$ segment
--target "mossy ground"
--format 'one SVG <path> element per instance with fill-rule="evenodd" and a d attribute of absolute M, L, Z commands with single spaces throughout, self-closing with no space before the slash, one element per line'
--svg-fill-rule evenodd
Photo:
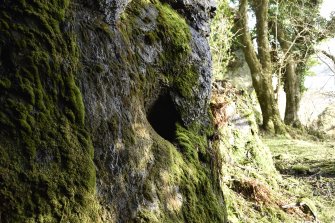
<path fill-rule="evenodd" d="M 269 155 L 260 141 L 252 135 L 250 130 L 257 131 L 256 125 L 251 124 L 254 119 L 253 113 L 248 112 L 251 108 L 248 104 L 248 100 L 242 96 L 230 84 L 217 82 L 217 87 L 212 95 L 211 109 L 213 113 L 217 134 L 218 141 L 216 143 L 219 149 L 221 156 L 221 169 L 220 173 L 221 179 L 221 185 L 224 195 L 228 213 L 228 222 L 260 222 L 262 218 L 269 219 L 265 216 L 261 217 L 260 210 L 264 213 L 263 202 L 268 202 L 268 195 L 264 196 L 259 196 L 261 191 L 268 191 L 271 186 L 276 186 L 276 180 L 271 178 L 276 176 L 272 160 L 268 160 Z M 241 124 L 241 128 L 237 126 L 237 122 Z"/>
<path fill-rule="evenodd" d="M 295 137 L 300 137 L 301 140 L 295 140 L 284 136 L 278 137 L 268 137 L 260 138 L 252 105 L 249 97 L 236 89 L 226 82 L 220 88 L 220 82 L 216 82 L 216 89 L 213 93 L 211 106 L 217 130 L 219 148 L 222 155 L 222 164 L 221 181 L 228 212 L 228 222 L 272 222 L 302 222 L 315 220 L 312 213 L 318 214 L 318 219 L 324 222 L 334 222 L 334 159 L 335 153 L 333 141 L 327 142 L 311 141 L 312 137 L 297 131 Z M 294 208 L 283 208 L 287 205 L 294 203 Z M 303 207 L 296 204 L 307 203 Z"/>
<path fill-rule="evenodd" d="M 320 221 L 323 222 L 335 222 L 335 147 L 335 141 L 318 141 L 303 137 L 299 139 L 289 139 L 281 137 L 265 137 L 263 140 L 270 148 L 273 154 L 276 167 L 282 174 L 284 179 L 283 184 L 282 182 L 283 189 L 292 202 L 296 202 L 300 199 L 308 199 L 316 208 L 316 212 Z"/>
<path fill-rule="evenodd" d="M 263 155 L 256 159 L 250 157 L 254 162 L 245 162 L 245 158 L 248 153 L 248 148 L 235 147 L 224 156 L 223 169 L 223 191 L 228 211 L 228 222 L 279 222 L 312 222 L 316 220 L 312 214 L 317 214 L 317 220 L 326 223 L 335 221 L 335 194 L 334 161 L 335 155 L 334 146 L 334 142 L 327 142 L 311 141 L 310 139 L 302 140 L 295 140 L 284 137 L 266 137 L 261 140 L 270 148 L 268 148 L 260 141 L 254 144 L 255 150 L 262 151 L 266 151 L 271 150 L 272 155 L 268 156 Z M 273 161 L 277 170 L 271 168 L 267 170 L 263 166 L 273 166 Z M 299 206 L 300 203 L 306 203 L 308 206 Z M 286 209 L 284 205 L 292 205 L 292 207 Z M 226 152 L 228 147 L 224 146 Z"/>

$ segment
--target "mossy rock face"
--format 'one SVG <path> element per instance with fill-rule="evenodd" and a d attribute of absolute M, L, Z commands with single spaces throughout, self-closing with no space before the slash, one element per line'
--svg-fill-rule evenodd
<path fill-rule="evenodd" d="M 281 176 L 276 170 L 273 161 L 271 152 L 267 146 L 263 143 L 259 137 L 257 124 L 252 101 L 246 90 L 239 90 L 226 80 L 214 81 L 214 88 L 212 98 L 211 107 L 214 118 L 214 122 L 217 130 L 218 145 L 222 159 L 221 165 L 222 187 L 224 192 L 227 209 L 227 217 L 229 222 L 294 222 L 289 218 L 285 220 L 285 215 L 280 206 L 272 205 L 276 201 L 275 197 L 279 190 L 281 180 Z M 262 208 L 259 208 L 259 203 L 261 203 Z"/>
<path fill-rule="evenodd" d="M 81 222 L 86 219 L 94 220 L 93 211 L 89 204 L 94 196 L 95 186 L 95 172 L 93 160 L 93 146 L 89 135 L 85 128 L 84 123 L 85 110 L 80 90 L 76 83 L 76 75 L 78 68 L 79 55 L 74 33 L 62 29 L 69 3 L 68 1 L 5 1 L 1 3 L 0 19 L 1 23 L 0 48 L 1 61 L 0 66 L 1 85 L 0 92 L 1 113 L 0 124 L 0 149 L 1 153 L 0 170 L 0 196 L 1 202 L 0 209 L 2 222 L 56 222 L 60 221 Z"/>
<path fill-rule="evenodd" d="M 156 0 L 114 1 L 100 1 L 78 0 L 73 2 L 65 1 L 6 1 L 0 7 L 0 57 L 0 101 L 2 105 L 0 112 L 0 160 L 0 197 L 4 202 L 0 207 L 1 219 L 10 222 L 223 222 L 225 218 L 223 196 L 219 184 L 218 154 L 207 138 L 213 133 L 207 105 L 210 95 L 211 74 L 209 49 L 205 34 L 192 23 L 188 13 L 185 18 L 181 13 L 187 12 L 186 2 L 180 5 L 178 12 L 169 4 Z M 162 96 L 167 97 L 167 108 L 173 107 L 174 116 L 171 120 L 171 138 L 165 139 L 149 119 L 154 106 Z M 207 13 L 208 9 L 197 6 L 190 13 Z M 202 21 L 206 27 L 207 14 Z"/>
<path fill-rule="evenodd" d="M 95 150 L 95 162 L 97 166 L 97 184 L 106 218 L 126 222 L 201 222 L 205 221 L 218 222 L 225 221 L 223 197 L 219 189 L 217 173 L 211 165 L 215 158 L 209 155 L 213 152 L 208 143 L 207 138 L 211 131 L 209 117 L 207 113 L 207 105 L 210 94 L 211 77 L 209 48 L 205 36 L 191 27 L 187 20 L 169 5 L 156 0 L 148 1 L 131 1 L 117 19 L 112 22 L 102 18 L 98 14 L 91 20 L 76 27 L 81 34 L 79 40 L 83 54 L 83 72 L 81 79 L 88 123 L 91 132 Z M 156 125 L 167 125 L 170 133 L 162 134 Z M 92 69 L 91 60 L 100 65 L 99 74 Z M 79 14 L 87 14 L 90 9 L 84 7 Z M 161 109 L 166 108 L 169 112 L 155 110 L 157 103 Z M 111 209 L 113 214 L 109 216 L 107 208 Z M 97 29 L 96 23 L 105 28 Z M 170 110 L 175 116 L 171 118 Z M 167 123 L 167 118 L 173 123 Z M 98 52 L 91 49 L 100 49 Z"/>

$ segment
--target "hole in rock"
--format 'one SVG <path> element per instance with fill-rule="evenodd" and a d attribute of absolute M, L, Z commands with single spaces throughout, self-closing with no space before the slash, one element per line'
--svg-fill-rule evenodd
<path fill-rule="evenodd" d="M 180 116 L 169 94 L 165 93 L 160 96 L 159 97 L 149 110 L 148 119 L 150 123 L 156 132 L 165 139 L 171 142 L 175 141 L 176 123 L 181 121 L 180 120 Z"/>

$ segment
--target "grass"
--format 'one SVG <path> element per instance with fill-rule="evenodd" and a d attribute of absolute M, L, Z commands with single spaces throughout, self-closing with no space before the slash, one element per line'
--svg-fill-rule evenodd
<path fill-rule="evenodd" d="M 283 176 L 284 181 L 280 184 L 285 189 L 286 196 L 291 198 L 291 202 L 299 202 L 299 200 L 304 199 L 309 201 L 309 206 L 315 206 L 315 210 L 319 220 L 322 222 L 335 222 L 335 141 L 326 141 L 322 142 L 318 141 L 313 141 L 309 139 L 289 139 L 281 137 L 265 137 L 263 140 L 269 147 L 272 151 L 276 167 Z"/>
<path fill-rule="evenodd" d="M 281 207 L 284 200 L 288 200 L 283 195 L 279 184 L 282 180 L 281 176 L 275 168 L 270 151 L 262 142 L 258 135 L 258 128 L 249 98 L 243 95 L 237 90 L 233 88 L 228 84 L 225 85 L 221 84 L 225 90 L 223 93 L 219 91 L 213 93 L 211 106 L 215 124 L 218 128 L 218 135 L 219 141 L 217 146 L 222 155 L 222 167 L 221 176 L 222 188 L 227 208 L 228 223 L 253 222 L 271 223 L 276 222 L 299 222 L 300 218 L 296 215 L 292 215 L 285 212 Z"/>
<path fill-rule="evenodd" d="M 270 137 L 266 136 L 260 138 L 255 116 L 249 99 L 228 84 L 221 82 L 222 91 L 218 86 L 218 90 L 213 92 L 211 106 L 214 122 L 218 129 L 218 146 L 222 156 L 222 167 L 221 176 L 222 188 L 227 208 L 228 223 L 261 222 L 265 223 L 284 222 L 294 223 L 307 222 L 335 222 L 335 186 L 334 160 L 335 156 L 334 141 L 316 141 L 316 136 L 311 136 L 302 131 L 290 130 L 290 135 L 301 140 L 297 140 L 283 136 Z"/>

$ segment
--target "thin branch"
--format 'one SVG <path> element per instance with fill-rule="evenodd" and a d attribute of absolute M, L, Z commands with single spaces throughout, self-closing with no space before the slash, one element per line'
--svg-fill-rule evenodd
<path fill-rule="evenodd" d="M 330 71 L 334 74 L 335 74 L 335 70 L 334 69 L 327 61 L 323 59 L 320 55 L 316 54 L 317 58 L 328 67 Z M 334 62 L 335 65 L 335 61 L 330 58 L 330 57 L 326 55 L 324 51 L 318 51 L 325 55 Z M 332 56 L 332 55 L 328 54 L 331 56 Z M 334 58 L 335 60 L 335 58 L 333 55 Z"/>
<path fill-rule="evenodd" d="M 335 56 L 331 54 L 324 50 L 321 50 L 321 54 L 322 53 L 330 59 L 332 60 L 335 65 Z"/>

